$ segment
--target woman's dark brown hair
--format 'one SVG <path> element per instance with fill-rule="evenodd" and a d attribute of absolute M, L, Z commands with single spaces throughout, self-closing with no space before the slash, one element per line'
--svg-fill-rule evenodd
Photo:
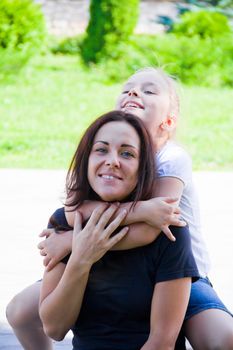
<path fill-rule="evenodd" d="M 71 162 L 67 175 L 66 181 L 67 201 L 66 205 L 71 207 L 76 208 L 84 202 L 84 200 L 101 200 L 89 185 L 87 174 L 89 156 L 92 149 L 94 138 L 99 129 L 104 125 L 110 122 L 125 122 L 132 126 L 138 134 L 140 141 L 140 151 L 138 175 L 138 181 L 134 190 L 125 200 L 134 202 L 151 198 L 153 185 L 155 177 L 155 173 L 154 154 L 150 137 L 142 121 L 137 117 L 131 114 L 120 111 L 113 111 L 103 115 L 94 121 L 88 128 L 81 139 Z"/>

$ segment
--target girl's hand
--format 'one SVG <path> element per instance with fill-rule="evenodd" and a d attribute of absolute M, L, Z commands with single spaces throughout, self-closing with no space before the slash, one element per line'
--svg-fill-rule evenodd
<path fill-rule="evenodd" d="M 60 231 L 57 234 L 54 229 L 47 229 L 42 231 L 42 233 L 38 236 L 43 237 L 47 237 L 37 245 L 38 249 L 40 249 L 40 253 L 44 258 L 43 263 L 46 267 L 46 271 L 49 271 L 66 256 L 71 252 L 72 242 L 72 237 L 73 231 Z"/>
<path fill-rule="evenodd" d="M 72 261 L 76 261 L 79 263 L 86 264 L 90 266 L 100 259 L 103 255 L 125 236 L 128 230 L 128 226 L 123 228 L 115 235 L 111 237 L 112 233 L 118 228 L 128 212 L 125 210 L 121 210 L 116 216 L 112 222 L 109 221 L 118 208 L 118 205 L 110 205 L 108 208 L 106 204 L 102 204 L 95 209 L 92 214 L 85 227 L 82 230 L 82 218 L 79 212 L 76 212 L 75 219 L 73 236 L 72 251 L 71 257 Z"/>
<path fill-rule="evenodd" d="M 142 208 L 145 218 L 145 222 L 149 225 L 160 229 L 170 240 L 175 241 L 175 237 L 172 234 L 169 228 L 170 225 L 177 226 L 186 226 L 186 222 L 181 219 L 180 214 L 180 209 L 178 206 L 178 199 L 170 197 L 156 197 L 143 202 Z"/>

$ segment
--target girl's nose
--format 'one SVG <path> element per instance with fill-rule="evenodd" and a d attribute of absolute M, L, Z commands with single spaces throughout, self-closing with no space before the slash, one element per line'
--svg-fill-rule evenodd
<path fill-rule="evenodd" d="M 138 96 L 139 94 L 139 92 L 137 88 L 135 87 L 133 87 L 129 90 L 128 95 L 131 96 Z"/>

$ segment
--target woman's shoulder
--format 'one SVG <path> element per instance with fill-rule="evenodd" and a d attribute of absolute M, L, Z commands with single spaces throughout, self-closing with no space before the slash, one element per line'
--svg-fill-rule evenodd
<path fill-rule="evenodd" d="M 68 223 L 66 219 L 64 207 L 62 207 L 57 209 L 56 209 L 54 213 L 51 216 L 49 220 L 48 227 L 49 228 L 53 228 L 58 229 L 58 227 L 62 227 L 66 230 L 70 229 Z"/>

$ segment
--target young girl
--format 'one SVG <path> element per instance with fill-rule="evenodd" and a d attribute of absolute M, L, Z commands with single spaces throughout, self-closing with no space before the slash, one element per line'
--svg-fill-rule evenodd
<path fill-rule="evenodd" d="M 126 215 L 126 210 L 121 210 L 112 221 L 110 221 L 117 208 L 116 204 L 109 206 L 105 204 L 95 209 L 83 230 L 81 215 L 76 213 L 71 255 L 66 259 L 60 262 L 50 271 L 45 271 L 42 284 L 39 310 L 46 334 L 57 340 L 62 340 L 71 327 L 74 334 L 73 343 L 73 350 L 118 350 L 122 349 L 143 350 L 157 349 L 166 350 L 174 349 L 177 336 L 181 327 L 188 302 L 191 284 L 191 277 L 196 277 L 198 273 L 191 249 L 190 237 L 187 228 L 170 227 L 177 240 L 173 243 L 165 235 L 161 235 L 149 245 L 135 249 L 120 251 L 108 251 L 127 234 L 128 227 L 121 228 L 119 232 L 115 233 Z M 84 200 L 99 200 L 110 202 L 133 201 L 133 206 L 139 200 L 147 200 L 152 194 L 154 175 L 153 155 L 148 134 L 142 122 L 137 117 L 118 111 L 113 111 L 97 119 L 87 130 L 80 142 L 73 159 L 67 179 L 67 196 L 69 204 L 78 209 Z M 55 227 L 68 226 L 63 207 L 57 210 L 53 216 Z"/>
<path fill-rule="evenodd" d="M 191 295 L 186 315 L 183 329 L 186 336 L 194 349 L 220 349 L 224 350 L 233 349 L 233 321 L 232 316 L 217 295 L 207 277 L 209 270 L 209 257 L 200 230 L 199 209 L 196 192 L 192 180 L 192 171 L 190 158 L 185 151 L 172 140 L 176 127 L 179 110 L 179 101 L 175 88 L 174 81 L 160 70 L 149 68 L 136 72 L 126 83 L 118 100 L 117 107 L 125 111 L 129 111 L 142 119 L 150 132 L 154 145 L 154 150 L 156 154 L 157 168 L 157 176 L 155 196 L 164 196 L 168 195 L 180 198 L 180 205 L 182 216 L 189 224 L 193 252 L 200 274 L 203 278 L 192 284 Z M 151 212 L 151 222 L 153 217 Z"/>
<path fill-rule="evenodd" d="M 194 255 L 201 275 L 204 279 L 192 284 L 191 296 L 183 328 L 186 336 L 195 349 L 233 349 L 233 324 L 231 316 L 216 294 L 206 277 L 209 270 L 209 258 L 200 232 L 199 215 L 199 209 L 195 191 L 192 180 L 191 160 L 185 151 L 171 140 L 175 132 L 179 109 L 179 102 L 173 80 L 166 75 L 160 70 L 149 68 L 136 72 L 125 84 L 117 103 L 117 108 L 134 113 L 144 121 L 152 137 L 157 164 L 157 176 L 154 196 L 171 196 L 179 198 L 182 215 L 189 224 Z M 124 249 L 124 243 L 129 248 L 134 246 L 151 243 L 162 229 L 171 239 L 168 224 L 180 225 L 177 218 L 178 210 L 172 210 L 168 202 L 173 200 L 161 200 L 155 197 L 154 199 L 137 203 L 133 212 L 131 210 L 123 222 L 128 225 L 134 222 L 141 222 L 137 224 L 130 225 L 130 230 L 126 237 L 115 246 L 119 249 Z M 15 331 L 23 339 L 29 339 L 28 325 L 34 325 L 34 331 L 38 333 L 38 338 L 47 340 L 41 330 L 37 311 L 39 288 L 38 284 L 30 287 L 17 296 L 10 304 L 8 308 L 8 318 Z M 70 251 L 72 235 L 68 233 L 64 235 L 51 234 L 49 238 L 40 243 L 41 254 L 45 255 L 45 264 L 51 268 Z M 89 217 L 93 208 L 88 209 L 89 203 L 84 203 L 82 213 L 85 220 Z M 66 216 L 70 225 L 73 225 L 73 212 L 67 212 Z M 25 299 L 31 302 L 25 310 Z M 151 226 L 157 227 L 157 231 L 151 230 Z M 44 235 L 49 235 L 48 231 L 44 231 Z M 30 349 L 37 350 L 36 346 Z"/>

